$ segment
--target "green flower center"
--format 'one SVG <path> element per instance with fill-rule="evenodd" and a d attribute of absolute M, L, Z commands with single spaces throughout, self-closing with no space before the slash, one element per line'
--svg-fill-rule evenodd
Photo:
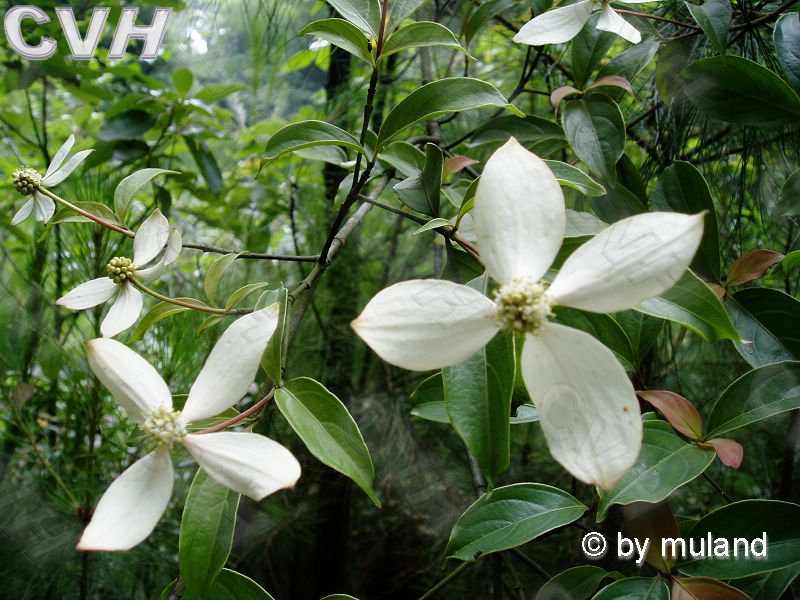
<path fill-rule="evenodd" d="M 552 308 L 553 304 L 547 290 L 546 284 L 527 278 L 515 278 L 501 285 L 495 294 L 495 301 L 497 305 L 497 317 L 505 328 L 513 332 L 530 333 L 535 332 L 549 317 L 553 316 Z"/>
<path fill-rule="evenodd" d="M 114 281 L 115 283 L 120 285 L 133 278 L 135 269 L 135 265 L 131 259 L 124 257 L 114 257 L 107 265 L 107 269 L 108 277 Z"/>
<path fill-rule="evenodd" d="M 18 192 L 24 195 L 31 195 L 41 183 L 43 178 L 36 170 L 28 167 L 24 167 L 14 171 L 12 176 L 14 185 Z"/>
<path fill-rule="evenodd" d="M 158 447 L 169 448 L 174 444 L 181 441 L 187 434 L 186 429 L 186 425 L 180 413 L 165 406 L 159 406 L 148 414 L 141 426 L 142 430 L 153 439 Z"/>

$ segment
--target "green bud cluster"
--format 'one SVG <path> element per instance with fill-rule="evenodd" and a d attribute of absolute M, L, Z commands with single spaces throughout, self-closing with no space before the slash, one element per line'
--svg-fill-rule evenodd
<path fill-rule="evenodd" d="M 135 267 L 131 259 L 124 257 L 114 257 L 107 265 L 107 271 L 109 278 L 115 282 L 113 283 L 121 284 L 132 279 L 134 275 Z"/>
<path fill-rule="evenodd" d="M 516 278 L 502 285 L 495 294 L 495 299 L 497 306 L 497 316 L 501 323 L 510 331 L 524 333 L 531 333 L 536 331 L 549 317 L 553 316 L 552 307 L 552 302 L 545 285 L 528 278 Z"/>
<path fill-rule="evenodd" d="M 28 167 L 24 167 L 13 172 L 13 183 L 18 192 L 25 196 L 33 194 L 42 181 L 42 176 L 35 170 Z"/>
<path fill-rule="evenodd" d="M 147 414 L 141 426 L 142 430 L 153 439 L 158 447 L 171 447 L 174 443 L 179 442 L 186 436 L 186 425 L 180 413 L 165 406 L 160 406 Z"/>

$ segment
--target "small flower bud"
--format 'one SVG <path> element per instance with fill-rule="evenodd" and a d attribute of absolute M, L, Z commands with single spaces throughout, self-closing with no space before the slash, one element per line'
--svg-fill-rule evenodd
<path fill-rule="evenodd" d="M 133 278 L 135 269 L 135 266 L 130 258 L 123 257 L 113 257 L 107 265 L 107 272 L 110 279 L 117 284 L 121 284 Z"/>
<path fill-rule="evenodd" d="M 42 182 L 42 176 L 35 170 L 29 167 L 25 167 L 14 171 L 12 176 L 14 185 L 18 192 L 24 195 L 31 195 Z"/>

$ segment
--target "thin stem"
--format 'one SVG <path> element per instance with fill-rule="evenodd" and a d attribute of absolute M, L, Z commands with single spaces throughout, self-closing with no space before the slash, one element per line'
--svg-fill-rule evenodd
<path fill-rule="evenodd" d="M 622 14 L 625 14 L 642 18 L 665 22 L 689 29 L 694 30 L 701 31 L 701 28 L 695 25 L 688 23 L 664 17 L 658 15 L 650 14 L 624 9 L 614 8 L 615 12 Z"/>
<path fill-rule="evenodd" d="M 459 575 L 463 571 L 472 563 L 468 562 L 463 562 L 450 573 L 435 585 L 427 591 L 424 595 L 419 598 L 419 600 L 425 600 L 431 597 L 449 583 L 453 579 Z"/>
<path fill-rule="evenodd" d="M 135 232 L 113 224 L 76 206 L 70 202 L 58 196 L 46 188 L 41 187 L 37 187 L 38 191 L 73 211 L 87 218 L 96 223 L 116 232 L 132 238 L 135 237 Z"/>
<path fill-rule="evenodd" d="M 319 259 L 319 255 L 290 255 L 263 253 L 257 253 L 246 251 L 241 251 L 236 259 L 272 260 L 292 262 L 315 262 Z M 202 244 L 190 243 L 184 243 L 181 247 L 186 248 L 200 250 L 204 252 L 223 254 L 235 253 L 235 251 L 215 246 Z"/>
<path fill-rule="evenodd" d="M 201 430 L 198 434 L 214 433 L 225 429 L 240 422 L 265 406 L 274 396 L 276 388 L 273 388 L 267 395 L 252 406 L 239 414 L 223 422 L 205 429 Z"/>
<path fill-rule="evenodd" d="M 166 296 L 155 291 L 145 285 L 138 279 L 134 277 L 130 281 L 133 285 L 143 292 L 161 301 L 194 310 L 221 315 L 242 315 L 252 313 L 252 309 L 227 310 L 213 307 L 206 306 Z"/>
<path fill-rule="evenodd" d="M 715 480 L 705 473 L 703 473 L 703 477 L 717 490 L 726 502 L 731 503 L 734 501 L 727 493 Z"/>

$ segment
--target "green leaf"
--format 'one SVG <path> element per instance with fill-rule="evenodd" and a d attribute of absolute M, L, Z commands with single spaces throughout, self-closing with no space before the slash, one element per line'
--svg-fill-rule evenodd
<path fill-rule="evenodd" d="M 411 415 L 426 420 L 439 423 L 450 424 L 450 418 L 447 412 L 447 404 L 443 401 L 439 401 L 437 402 L 429 402 L 417 404 L 410 412 Z"/>
<path fill-rule="evenodd" d="M 360 29 L 374 38 L 377 39 L 379 33 L 381 21 L 381 6 L 379 0 L 326 0 L 342 17 L 353 24 Z"/>
<path fill-rule="evenodd" d="M 468 145 L 472 147 L 493 143 L 504 143 L 512 136 L 539 156 L 547 156 L 562 149 L 566 145 L 566 141 L 563 130 L 559 124 L 540 117 L 529 115 L 522 119 L 512 115 L 506 115 L 491 119 L 476 130 Z"/>
<path fill-rule="evenodd" d="M 285 341 L 284 336 L 286 324 L 288 316 L 288 290 L 282 286 L 277 291 L 276 297 L 278 316 L 278 323 L 274 332 L 268 343 L 267 347 L 261 361 L 261 364 L 271 381 L 278 387 L 283 379 L 284 353 L 284 347 Z"/>
<path fill-rule="evenodd" d="M 708 185 L 703 176 L 692 164 L 684 161 L 676 161 L 663 172 L 653 192 L 651 202 L 655 210 L 693 214 L 706 211 L 703 237 L 697 254 L 692 264 L 692 268 L 717 282 L 721 282 L 721 268 L 719 230 L 720 230 L 715 208 Z"/>
<path fill-rule="evenodd" d="M 800 362 L 788 361 L 763 366 L 747 373 L 737 379 L 722 392 L 714 404 L 707 420 L 707 430 L 706 439 L 722 436 L 742 427 L 778 414 L 800 407 Z"/>
<path fill-rule="evenodd" d="M 429 377 L 422 382 L 411 395 L 411 399 L 416 406 L 410 411 L 412 415 L 423 419 L 441 423 L 449 423 L 450 421 L 444 398 L 444 390 L 443 386 L 442 373 L 440 372 Z"/>
<path fill-rule="evenodd" d="M 183 138 L 190 152 L 208 187 L 209 191 L 213 194 L 220 194 L 223 189 L 223 179 L 221 171 L 216 159 L 202 139 L 194 136 L 185 135 Z"/>
<path fill-rule="evenodd" d="M 794 298 L 778 290 L 763 288 L 746 288 L 726 297 L 725 306 L 741 337 L 741 341 L 733 342 L 740 355 L 754 368 L 773 363 L 790 360 L 800 360 L 800 303 Z"/>
<path fill-rule="evenodd" d="M 664 321 L 660 319 L 649 316 L 635 310 L 629 310 L 614 314 L 614 318 L 618 322 L 625 332 L 631 344 L 635 364 L 639 365 L 653 346 L 664 326 Z"/>
<path fill-rule="evenodd" d="M 727 46 L 727 40 L 732 17 L 732 7 L 729 0 L 707 0 L 701 5 L 696 5 L 686 1 L 685 3 L 690 13 L 714 46 L 719 54 L 724 54 Z"/>
<path fill-rule="evenodd" d="M 741 544 L 738 556 L 734 557 L 732 550 L 728 558 L 721 557 L 690 560 L 677 565 L 680 570 L 690 576 L 704 576 L 722 579 L 737 579 L 789 567 L 800 563 L 800 505 L 770 500 L 745 500 L 724 506 L 706 515 L 692 527 L 687 537 L 695 539 L 695 549 L 700 539 L 706 539 L 710 532 L 714 539 L 725 537 L 731 544 L 735 538 L 744 538 L 750 541 L 767 533 L 766 557 L 743 556 Z"/>
<path fill-rule="evenodd" d="M 792 174 L 786 181 L 783 186 L 781 194 L 781 199 L 779 203 L 779 212 L 778 217 L 791 216 L 795 217 L 800 216 L 800 169 Z"/>
<path fill-rule="evenodd" d="M 672 106 L 678 98 L 683 100 L 683 89 L 685 84 L 680 75 L 681 71 L 689 64 L 691 48 L 684 40 L 677 40 L 662 44 L 656 57 L 655 80 L 660 99 L 668 106 Z"/>
<path fill-rule="evenodd" d="M 614 57 L 600 69 L 596 77 L 599 79 L 611 75 L 618 75 L 630 82 L 633 82 L 637 75 L 649 65 L 656 54 L 660 46 L 659 41 L 645 41 L 629 47 Z M 624 94 L 620 90 L 619 97 Z"/>
<path fill-rule="evenodd" d="M 444 393 L 447 409 L 452 425 L 474 456 L 484 476 L 489 482 L 493 482 L 498 474 L 508 468 L 510 461 L 510 408 L 515 376 L 515 360 L 513 336 L 499 334 L 482 349 L 460 364 L 442 370 Z"/>
<path fill-rule="evenodd" d="M 202 469 L 198 469 L 191 485 L 185 505 L 181 522 L 179 542 L 179 565 L 187 596 L 191 598 L 206 598 L 213 581 L 227 561 L 232 545 L 237 512 L 240 495 L 210 478 Z"/>
<path fill-rule="evenodd" d="M 204 282 L 204 290 L 208 298 L 212 305 L 216 302 L 215 297 L 221 279 L 224 273 L 231 264 L 236 260 L 239 255 L 238 253 L 230 253 L 221 256 L 214 261 L 208 270 Z"/>
<path fill-rule="evenodd" d="M 328 41 L 332 44 L 341 48 L 370 65 L 374 65 L 374 59 L 369 49 L 367 41 L 363 31 L 348 21 L 341 19 L 331 18 L 314 22 L 301 29 L 299 33 L 313 35 Z"/>
<path fill-rule="evenodd" d="M 172 75 L 173 85 L 178 96 L 185 98 L 193 85 L 194 77 L 190 69 L 182 67 L 175 70 Z"/>
<path fill-rule="evenodd" d="M 452 228 L 452 223 L 446 219 L 442 218 L 434 218 L 429 221 L 414 231 L 411 235 L 417 235 L 424 232 L 436 229 L 443 227 L 448 227 Z"/>
<path fill-rule="evenodd" d="M 106 120 L 101 127 L 97 135 L 98 139 L 108 142 L 124 140 L 139 139 L 155 125 L 157 119 L 155 115 L 138 109 L 126 111 Z"/>
<path fill-rule="evenodd" d="M 389 5 L 389 14 L 387 31 L 392 31 L 402 23 L 407 18 L 411 17 L 416 10 L 428 0 L 393 0 Z"/>
<path fill-rule="evenodd" d="M 354 420 L 340 400 L 320 383 L 310 378 L 300 377 L 290 381 L 276 391 L 275 400 L 281 412 L 312 454 L 323 463 L 350 478 L 365 492 L 376 505 L 381 506 L 373 489 L 375 473 L 368 449 Z"/>
<path fill-rule="evenodd" d="M 636 365 L 630 341 L 621 326 L 609 315 L 597 313 L 592 313 L 566 307 L 556 307 L 556 322 L 584 331 L 592 335 L 610 349 L 624 362 L 631 366 Z"/>
<path fill-rule="evenodd" d="M 415 146 L 404 141 L 398 141 L 389 144 L 382 150 L 378 156 L 379 160 L 388 164 L 392 167 L 400 174 L 407 178 L 415 176 L 419 174 L 424 166 L 425 162 L 425 154 Z"/>
<path fill-rule="evenodd" d="M 562 114 L 562 123 L 568 140 L 576 155 L 596 173 L 607 179 L 614 180 L 615 166 L 623 153 L 626 136 L 624 119 L 619 107 L 614 101 L 604 95 L 596 94 L 583 99 L 565 102 Z"/>
<path fill-rule="evenodd" d="M 670 289 L 660 296 L 646 301 L 637 306 L 635 310 L 654 316 L 679 323 L 712 342 L 724 339 L 739 340 L 739 335 L 718 297 L 704 282 L 688 269 L 681 279 Z"/>
<path fill-rule="evenodd" d="M 678 488 L 701 475 L 714 460 L 715 454 L 713 450 L 706 449 L 686 442 L 676 435 L 668 423 L 661 421 L 644 421 L 642 448 L 637 462 L 607 494 L 601 497 L 597 512 L 597 520 L 603 520 L 609 507 L 615 504 L 627 505 L 637 501 L 656 503 L 666 498 Z"/>
<path fill-rule="evenodd" d="M 392 138 L 414 124 L 445 114 L 487 107 L 506 108 L 521 117 L 525 115 L 508 102 L 496 88 L 490 84 L 477 79 L 457 77 L 438 80 L 418 88 L 401 101 L 390 113 L 380 129 L 377 142 L 378 152 Z"/>
<path fill-rule="evenodd" d="M 800 98 L 790 86 L 775 73 L 753 61 L 735 56 L 719 56 L 695 61 L 680 73 L 686 83 L 685 90 L 691 102 L 702 111 L 722 121 L 751 126 L 776 126 L 794 123 L 800 120 Z"/>
<path fill-rule="evenodd" d="M 252 579 L 240 573 L 227 569 L 223 569 L 219 574 L 212 585 L 209 598 L 215 600 L 274 600 L 274 598 Z"/>
<path fill-rule="evenodd" d="M 93 215 L 113 224 L 121 225 L 115 213 L 107 206 L 99 202 L 83 201 L 71 202 L 75 206 Z M 70 208 L 63 206 L 62 205 L 47 224 L 47 231 L 54 225 L 61 223 L 72 223 L 95 222 L 90 219 L 77 213 Z"/>
<path fill-rule="evenodd" d="M 124 221 L 127 212 L 134 196 L 149 182 L 156 177 L 163 174 L 177 174 L 177 172 L 172 170 L 156 168 L 146 168 L 135 172 L 121 180 L 117 186 L 114 193 L 114 209 L 118 218 Z"/>
<path fill-rule="evenodd" d="M 607 574 L 604 569 L 589 565 L 584 565 L 567 569 L 546 582 L 540 589 L 535 600 L 585 600 L 593 594 Z"/>
<path fill-rule="evenodd" d="M 788 587 L 800 574 L 800 561 L 797 564 L 760 575 L 752 576 L 748 578 L 740 579 L 735 582 L 737 587 L 749 595 L 752 600 L 773 600 L 776 598 L 781 598 Z"/>
<path fill-rule="evenodd" d="M 444 159 L 442 151 L 435 144 L 426 144 L 425 151 L 425 164 L 420 174 L 411 177 L 397 184 L 393 188 L 403 202 L 412 209 L 435 218 L 439 213 L 441 194 L 442 171 Z"/>
<path fill-rule="evenodd" d="M 138 323 L 136 328 L 127 343 L 133 343 L 140 340 L 149 329 L 156 323 L 162 320 L 192 309 L 165 302 L 160 302 L 152 307 Z"/>
<path fill-rule="evenodd" d="M 445 551 L 448 558 L 455 558 L 465 561 L 475 560 L 478 556 L 513 548 L 526 543 L 547 532 L 575 521 L 585 513 L 587 508 L 571 495 L 557 488 L 537 483 L 519 483 L 496 488 L 484 494 L 461 515 L 453 528 Z"/>
<path fill-rule="evenodd" d="M 544 161 L 553 173 L 560 185 L 575 189 L 585 195 L 592 197 L 601 196 L 607 192 L 604 187 L 595 181 L 588 175 L 576 167 L 560 161 L 552 160 L 546 160 Z"/>
<path fill-rule="evenodd" d="M 367 157 L 366 151 L 355 137 L 338 127 L 324 121 L 308 120 L 286 126 L 274 134 L 268 141 L 262 160 L 268 162 L 275 160 L 288 153 L 312 146 L 327 145 L 342 146 L 356 151 Z"/>
<path fill-rule="evenodd" d="M 446 27 L 438 23 L 422 21 L 408 24 L 389 36 L 381 53 L 380 60 L 390 55 L 404 50 L 421 47 L 442 46 L 454 48 L 469 56 L 468 52 L 460 45 L 456 36 Z"/>
<path fill-rule="evenodd" d="M 483 266 L 474 258 L 466 252 L 458 248 L 448 240 L 445 240 L 446 262 L 442 274 L 442 278 L 461 283 L 465 283 L 474 279 L 483 274 L 484 270 Z"/>
<path fill-rule="evenodd" d="M 670 591 L 666 584 L 659 578 L 630 577 L 616 581 L 605 587 L 592 598 L 592 600 L 669 600 L 670 596 Z"/>
<path fill-rule="evenodd" d="M 580 89 L 584 88 L 591 74 L 605 56 L 618 37 L 612 33 L 596 28 L 599 13 L 591 16 L 587 23 L 570 44 L 572 72 L 575 86 Z"/>
<path fill-rule="evenodd" d="M 501 13 L 514 5 L 519 3 L 519 0 L 488 0 L 481 3 L 470 15 L 463 29 L 463 34 L 466 46 L 469 46 L 471 42 L 482 28 L 495 16 Z"/>
<path fill-rule="evenodd" d="M 773 37 L 778 59 L 789 83 L 796 90 L 800 93 L 800 15 L 796 12 L 790 12 L 781 16 L 776 22 L 773 33 Z"/>
<path fill-rule="evenodd" d="M 227 84 L 225 83 L 212 83 L 202 88 L 194 97 L 198 100 L 205 103 L 210 104 L 217 102 L 228 96 L 245 88 L 244 84 L 238 83 Z"/>
<path fill-rule="evenodd" d="M 247 297 L 254 292 L 262 289 L 268 285 L 268 282 L 261 282 L 259 283 L 247 284 L 238 289 L 231 294 L 225 304 L 225 310 L 230 310 L 234 308 Z"/>

